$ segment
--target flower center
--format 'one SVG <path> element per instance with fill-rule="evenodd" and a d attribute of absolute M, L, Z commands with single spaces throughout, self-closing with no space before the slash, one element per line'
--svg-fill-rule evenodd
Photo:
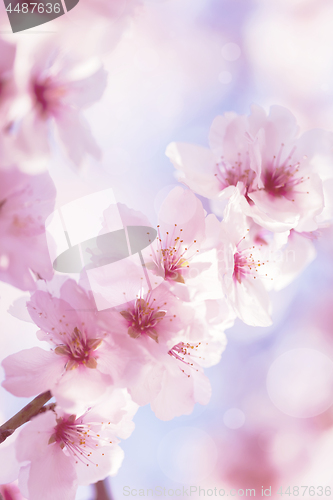
<path fill-rule="evenodd" d="M 48 444 L 57 443 L 62 449 L 66 449 L 68 453 L 87 465 L 88 466 L 94 463 L 90 457 L 99 445 L 99 444 L 95 442 L 100 440 L 100 435 L 95 433 L 89 424 L 84 424 L 81 417 L 77 420 L 75 415 L 61 417 L 56 419 L 57 423 L 54 429 L 54 433 L 50 437 Z M 96 462 L 95 466 L 99 466 Z"/>
<path fill-rule="evenodd" d="M 297 185 L 303 182 L 303 177 L 298 177 L 297 175 L 299 171 L 300 162 L 292 162 L 292 157 L 297 147 L 293 148 L 290 154 L 281 165 L 281 156 L 285 145 L 281 143 L 281 147 L 277 156 L 274 156 L 271 166 L 264 171 L 263 176 L 264 189 L 271 197 L 284 197 L 293 201 L 293 194 Z"/>
<path fill-rule="evenodd" d="M 249 264 L 247 257 L 243 255 L 239 252 L 234 253 L 234 271 L 233 275 L 234 279 L 241 283 L 242 279 L 248 274 L 249 270 L 251 270 L 251 266 Z M 254 265 L 254 263 L 253 259 L 250 260 L 251 264 Z"/>
<path fill-rule="evenodd" d="M 190 250 L 193 245 L 197 243 L 195 239 L 190 245 L 185 246 L 182 234 L 183 229 L 179 229 L 176 223 L 172 232 L 171 233 L 167 231 L 163 240 L 160 233 L 160 226 L 157 226 L 158 231 L 157 246 L 156 252 L 152 247 L 153 266 L 158 268 L 158 274 L 165 277 L 165 279 L 175 281 L 181 283 L 185 283 L 186 272 L 190 267 L 189 263 L 194 254 L 190 255 Z"/>
<path fill-rule="evenodd" d="M 50 77 L 46 77 L 44 81 L 40 82 L 34 82 L 33 86 L 33 90 L 35 97 L 36 102 L 41 111 L 42 115 L 54 114 L 59 106 L 60 99 L 64 96 L 66 92 L 64 86 L 56 86 L 52 81 Z"/>
<path fill-rule="evenodd" d="M 121 311 L 120 314 L 129 322 L 128 333 L 132 338 L 137 338 L 144 334 L 150 337 L 158 343 L 158 333 L 157 328 L 159 323 L 163 320 L 166 315 L 166 310 L 161 310 L 161 306 L 155 305 L 156 299 L 152 299 L 149 293 L 146 300 L 141 298 L 137 299 L 133 310 L 129 310 Z M 167 305 L 164 302 L 163 306 Z"/>
<path fill-rule="evenodd" d="M 86 339 L 85 336 L 76 326 L 70 337 L 66 338 L 66 344 L 61 344 L 55 348 L 55 353 L 62 356 L 66 356 L 68 360 L 66 364 L 66 370 L 74 369 L 81 365 L 85 366 L 92 369 L 97 367 L 97 361 L 93 354 L 96 349 L 101 345 L 102 341 L 101 339 Z"/>
<path fill-rule="evenodd" d="M 257 246 L 253 246 L 247 249 L 241 250 L 237 250 L 234 255 L 234 267 L 233 278 L 235 282 L 241 283 L 245 279 L 251 276 L 254 280 L 258 275 L 258 270 L 262 270 L 260 273 L 261 277 L 266 277 L 269 275 L 263 272 L 263 266 L 270 261 L 268 260 L 264 260 L 262 255 L 261 250 L 266 251 L 268 250 L 263 250 L 263 246 L 267 247 L 267 242 L 261 238 L 260 238 Z"/>
<path fill-rule="evenodd" d="M 251 192 L 252 184 L 255 178 L 255 173 L 250 167 L 250 163 L 248 154 L 247 154 L 244 162 L 241 158 L 241 153 L 238 153 L 238 161 L 231 163 L 225 161 L 222 155 L 220 161 L 216 163 L 217 172 L 215 174 L 221 185 L 222 190 L 230 186 L 236 186 L 238 182 L 243 182 L 245 189 L 245 194 Z"/>
<path fill-rule="evenodd" d="M 181 342 L 173 346 L 168 352 L 169 355 L 173 357 L 177 360 L 194 369 L 198 372 L 198 370 L 194 368 L 194 364 L 191 359 L 188 359 L 191 355 L 193 359 L 193 353 L 196 353 L 201 345 L 201 341 L 197 344 L 193 344 Z M 185 373 L 184 369 L 180 368 L 183 373 L 189 377 L 191 376 Z"/>

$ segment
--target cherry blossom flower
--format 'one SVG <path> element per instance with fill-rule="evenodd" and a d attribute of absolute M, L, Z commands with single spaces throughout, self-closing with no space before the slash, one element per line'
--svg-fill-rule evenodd
<path fill-rule="evenodd" d="M 35 175 L 30 175 L 20 172 L 16 166 L 8 169 L 0 169 L 0 279 L 23 290 L 34 290 L 35 286 L 34 275 L 47 279 L 51 279 L 53 271 L 47 248 L 44 222 L 53 209 L 55 197 L 55 189 L 50 176 L 46 173 Z"/>
<path fill-rule="evenodd" d="M 316 238 L 316 233 L 299 233 L 294 230 L 278 233 L 274 233 L 263 228 L 255 223 L 242 212 L 239 202 L 241 195 L 237 188 L 225 209 L 223 222 L 221 222 L 220 245 L 218 253 L 219 259 L 219 274 L 225 293 L 226 299 L 233 308 L 238 317 L 248 324 L 254 326 L 269 326 L 272 322 L 270 317 L 271 305 L 268 291 L 273 290 L 281 290 L 292 282 L 315 258 L 316 252 L 312 240 Z"/>
<path fill-rule="evenodd" d="M 125 438 L 129 437 L 134 427 L 132 419 L 138 407 L 132 402 L 125 391 L 118 389 L 109 393 L 107 399 L 101 404 L 90 409 L 82 415 L 69 414 L 56 407 L 54 411 L 48 411 L 33 418 L 20 432 L 16 440 L 16 453 L 18 461 L 22 463 L 19 475 L 19 485 L 21 492 L 31 500 L 52 500 L 57 499 L 74 500 L 76 491 L 78 485 L 87 485 L 103 479 L 109 475 L 116 475 L 124 456 L 123 450 L 118 445 L 119 441 L 118 437 Z"/>
<path fill-rule="evenodd" d="M 209 330 L 205 317 L 204 302 L 197 309 L 183 302 L 169 291 L 167 284 L 164 283 L 144 297 L 139 296 L 137 300 L 129 302 L 117 311 L 112 311 L 109 318 L 105 318 L 114 333 L 113 338 L 126 350 L 133 350 L 135 355 L 126 372 L 126 385 L 134 401 L 141 405 L 150 404 L 157 417 L 163 420 L 169 420 L 177 416 L 191 413 L 195 403 L 205 404 L 209 402 L 211 392 L 210 383 L 203 371 L 203 366 L 210 366 L 218 362 L 226 344 L 224 332 L 220 325 L 214 330 L 213 325 Z"/>
<path fill-rule="evenodd" d="M 17 117 L 19 123 L 18 138 L 18 146 L 27 155 L 33 155 L 47 156 L 50 151 L 50 134 L 54 131 L 71 160 L 78 165 L 82 162 L 86 153 L 99 159 L 100 151 L 91 133 L 88 123 L 82 115 L 82 111 L 100 99 L 106 86 L 106 73 L 99 62 L 94 59 L 85 60 L 66 54 L 57 46 L 53 42 L 45 44 L 40 50 L 36 48 L 33 55 L 34 59 L 25 71 L 19 76 L 26 85 L 20 90 L 27 95 L 28 99 L 25 105 L 26 111 L 23 116 Z"/>
<path fill-rule="evenodd" d="M 248 324 L 254 326 L 269 326 L 272 322 L 270 316 L 271 306 L 268 291 L 274 287 L 274 281 L 280 270 L 280 263 L 276 261 L 276 253 L 287 241 L 288 233 L 271 233 L 257 225 L 250 218 L 245 216 L 240 207 L 239 200 L 241 196 L 240 192 L 236 189 L 225 210 L 224 218 L 221 224 L 219 255 L 219 274 L 225 293 L 226 299 L 233 308 L 238 317 Z"/>
<path fill-rule="evenodd" d="M 318 135 L 324 135 L 326 143 L 327 132 L 314 130 L 299 137 L 299 129 L 293 115 L 285 108 L 273 105 L 268 116 L 259 106 L 252 106 L 250 116 L 239 116 L 234 113 L 228 113 L 215 119 L 210 130 L 210 149 L 182 143 L 172 143 L 168 148 L 166 153 L 180 172 L 178 177 L 197 193 L 210 198 L 218 198 L 222 200 L 231 196 L 237 185 L 244 197 L 240 202 L 245 214 L 252 217 L 256 223 L 272 231 L 285 231 L 293 228 L 299 231 L 311 231 L 317 228 L 316 218 L 323 209 L 323 194 L 322 183 L 317 171 L 323 159 Z M 331 158 L 332 152 L 327 150 L 323 152 Z M 333 144 L 332 134 L 329 142 Z"/>
<path fill-rule="evenodd" d="M 98 323 L 97 312 L 92 296 L 72 280 L 66 280 L 60 289 L 60 298 L 51 294 L 46 290 L 37 290 L 32 296 L 27 305 L 31 317 L 41 329 L 38 333 L 39 339 L 47 342 L 53 347 L 49 351 L 39 347 L 23 350 L 7 357 L 2 363 L 7 377 L 3 384 L 8 391 L 17 396 L 24 396 L 29 397 L 45 391 L 50 390 L 64 409 L 71 411 L 77 411 L 82 408 L 86 408 L 93 403 L 119 378 L 126 366 L 127 358 L 113 342 L 111 337 L 107 333 Z"/>
<path fill-rule="evenodd" d="M 218 277 L 216 248 L 218 243 L 219 221 L 212 213 L 207 217 L 200 201 L 190 190 L 186 190 L 180 187 L 176 187 L 168 194 L 161 207 L 159 214 L 158 237 L 143 253 L 145 259 L 146 267 L 159 276 L 163 277 L 173 292 L 184 300 L 194 299 L 199 300 L 223 298 L 223 293 Z"/>

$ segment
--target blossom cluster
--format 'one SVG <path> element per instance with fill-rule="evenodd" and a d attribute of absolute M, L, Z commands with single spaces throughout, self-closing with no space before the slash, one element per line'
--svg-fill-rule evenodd
<path fill-rule="evenodd" d="M 49 391 L 55 402 L 31 418 L 0 451 L 0 458 L 11 455 L 11 464 L 0 472 L 1 483 L 9 483 L 17 478 L 21 493 L 30 500 L 74 499 L 77 485 L 90 484 L 117 473 L 124 456 L 118 440 L 129 437 L 134 427 L 132 419 L 139 406 L 150 404 L 157 418 L 164 420 L 191 413 L 196 403 L 209 404 L 211 388 L 205 369 L 218 363 L 226 346 L 225 330 L 232 327 L 237 317 L 250 326 L 263 327 L 272 324 L 271 291 L 279 290 L 291 283 L 316 256 L 314 241 L 332 217 L 328 193 L 333 180 L 325 175 L 326 166 L 332 164 L 333 134 L 318 129 L 301 135 L 294 116 L 284 108 L 273 105 L 268 115 L 261 107 L 253 106 L 249 117 L 228 113 L 215 119 L 209 134 L 210 148 L 176 142 L 168 145 L 166 154 L 176 168 L 178 181 L 186 185 L 173 188 L 163 201 L 158 216 L 157 235 L 142 252 L 144 268 L 156 285 L 146 292 L 143 287 L 135 290 L 135 299 L 127 298 L 134 264 L 130 263 L 123 282 L 115 283 L 125 296 L 122 305 L 99 311 L 84 268 L 76 279 L 54 271 L 47 248 L 45 222 L 55 207 L 56 191 L 48 172 L 35 172 L 31 165 L 46 165 L 54 143 L 60 144 L 71 161 L 80 166 L 87 154 L 99 157 L 99 149 L 80 110 L 100 99 L 107 84 L 106 71 L 94 60 L 75 59 L 51 44 L 33 55 L 35 59 L 24 66 L 24 78 L 17 78 L 16 47 L 0 39 L 1 51 L 6 55 L 0 67 L 0 113 L 2 118 L 0 172 L 0 279 L 30 294 L 25 307 L 37 329 L 38 346 L 9 355 L 2 363 L 5 374 L 4 388 L 17 397 L 34 397 Z M 127 226 L 152 226 L 144 215 L 125 208 L 121 212 Z M 105 10 L 104 2 L 98 2 L 101 12 Z M 107 225 L 107 209 L 103 215 Z"/>

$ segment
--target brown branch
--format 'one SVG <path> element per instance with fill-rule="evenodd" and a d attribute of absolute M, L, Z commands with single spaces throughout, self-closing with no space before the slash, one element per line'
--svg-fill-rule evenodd
<path fill-rule="evenodd" d="M 0 427 L 0 444 L 4 441 L 19 427 L 30 420 L 33 417 L 40 413 L 54 408 L 55 404 L 51 404 L 44 407 L 44 406 L 52 397 L 50 390 L 39 395 L 29 403 L 15 415 L 1 426 Z"/>
<path fill-rule="evenodd" d="M 95 500 L 113 500 L 111 493 L 109 493 L 108 489 L 106 486 L 106 480 L 101 480 L 103 481 L 99 481 L 94 484 L 96 493 Z"/>

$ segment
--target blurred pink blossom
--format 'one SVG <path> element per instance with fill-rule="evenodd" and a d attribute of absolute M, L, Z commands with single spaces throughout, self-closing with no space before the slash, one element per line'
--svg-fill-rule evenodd
<path fill-rule="evenodd" d="M 24 154 L 45 157 L 49 156 L 51 145 L 51 139 L 54 132 L 69 157 L 75 164 L 80 165 L 86 154 L 99 158 L 101 153 L 93 137 L 88 124 L 81 112 L 100 99 L 106 87 L 107 75 L 100 62 L 94 58 L 87 59 L 82 56 L 67 53 L 56 45 L 55 41 L 50 40 L 41 48 L 36 48 L 26 69 L 19 72 L 22 102 L 21 106 L 17 108 L 17 119 L 19 126 L 17 138 L 17 144 Z"/>
<path fill-rule="evenodd" d="M 47 248 L 44 223 L 47 217 L 51 213 L 54 206 L 55 190 L 53 183 L 48 173 L 30 175 L 20 172 L 16 166 L 8 169 L 0 169 L 0 280 L 7 282 L 23 290 L 33 290 L 35 286 L 35 277 L 41 277 L 45 279 L 51 279 L 53 271 Z"/>

